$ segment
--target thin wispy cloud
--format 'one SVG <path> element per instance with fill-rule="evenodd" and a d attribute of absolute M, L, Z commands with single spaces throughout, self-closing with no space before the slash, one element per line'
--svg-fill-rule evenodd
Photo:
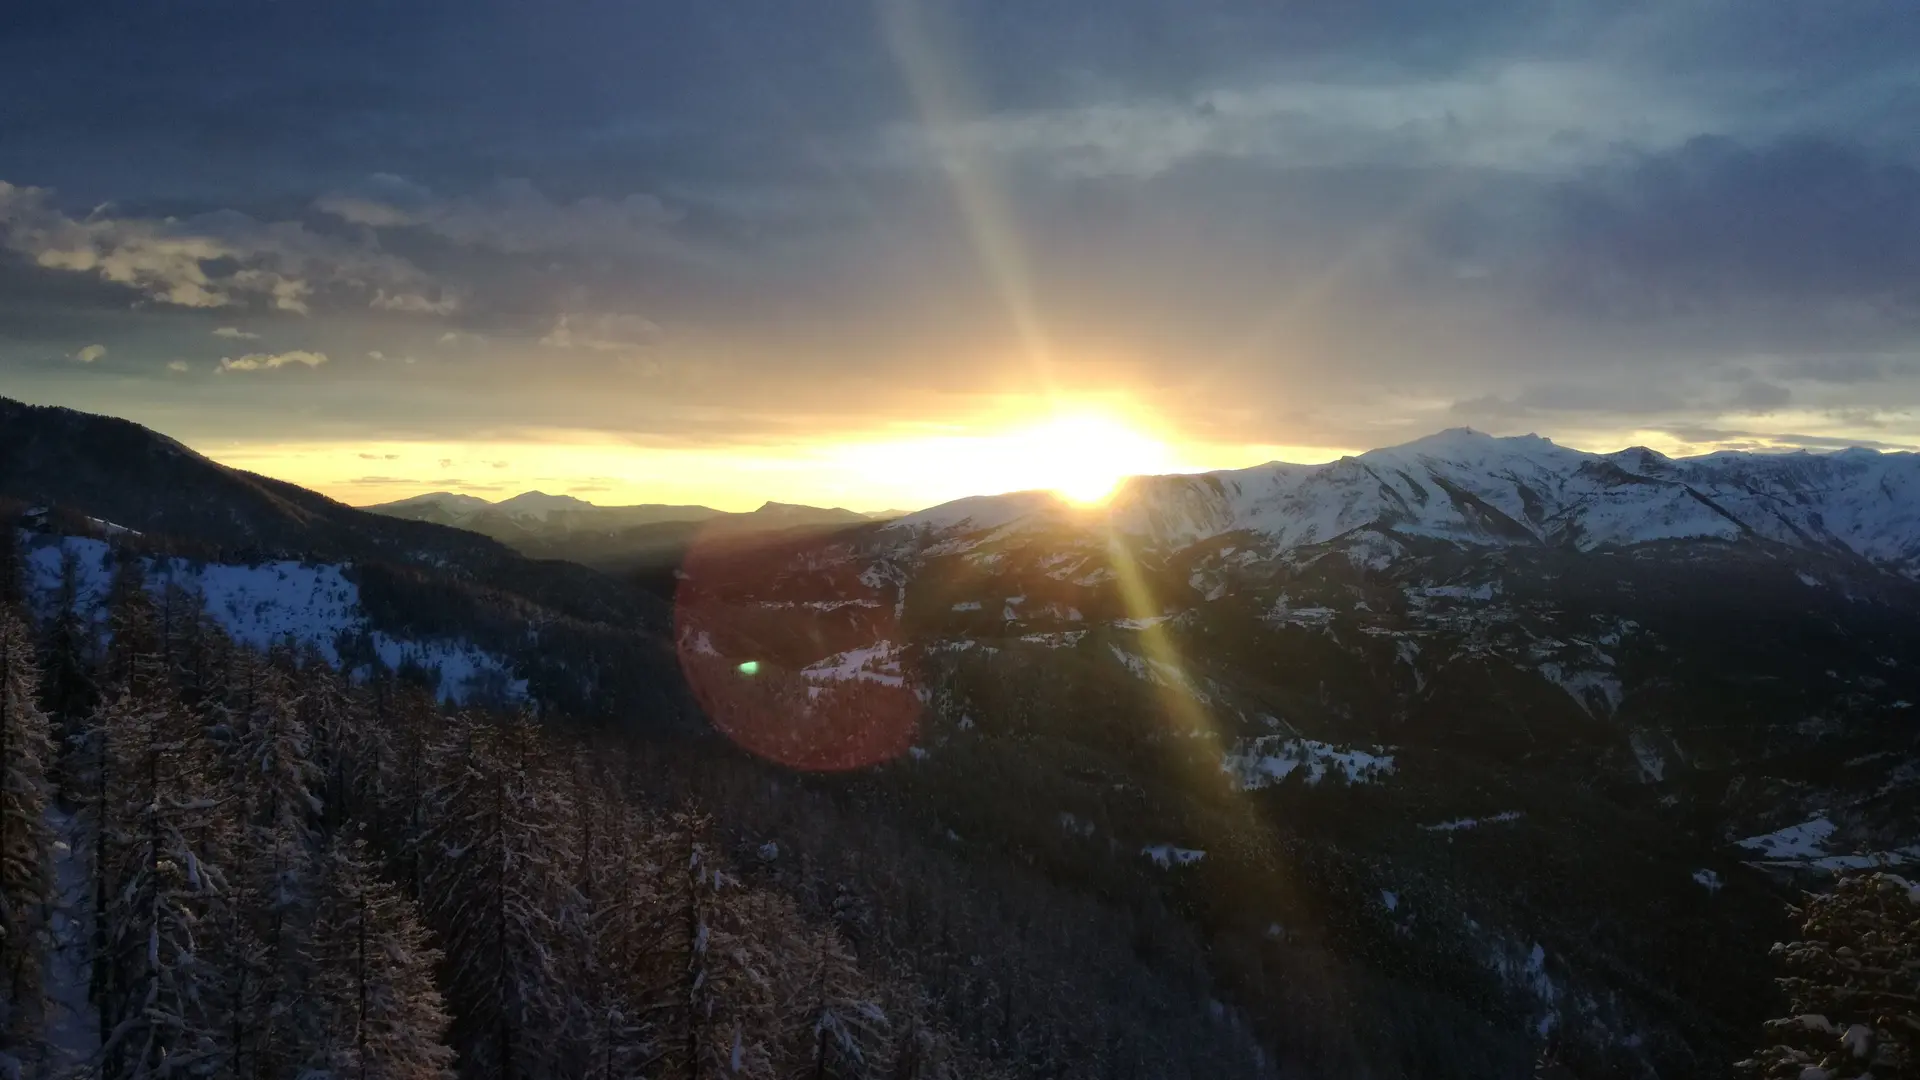
<path fill-rule="evenodd" d="M 328 357 L 322 353 L 296 350 L 277 354 L 254 353 L 235 358 L 222 358 L 217 369 L 222 372 L 250 372 L 274 370 L 289 366 L 300 366 L 315 368 L 328 363 Z"/>

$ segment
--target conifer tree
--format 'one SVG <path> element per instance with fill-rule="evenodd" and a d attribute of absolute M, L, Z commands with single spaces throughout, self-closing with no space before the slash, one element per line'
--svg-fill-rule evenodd
<path fill-rule="evenodd" d="M 206 1070 L 227 1056 L 220 977 L 213 950 L 202 946 L 224 922 L 224 878 L 208 853 L 222 850 L 227 823 L 214 796 L 209 748 L 201 723 L 175 699 L 166 668 L 163 637 L 138 559 L 122 558 L 117 567 L 112 598 L 109 674 L 113 696 L 96 710 L 84 740 L 88 746 L 87 823 L 93 842 L 95 885 L 95 999 L 101 1013 L 102 1076 L 135 1080 Z"/>
<path fill-rule="evenodd" d="M 91 637 L 85 617 L 80 608 L 80 570 L 77 556 L 71 551 L 64 551 L 60 563 L 60 572 L 43 654 L 46 659 L 42 669 L 42 702 L 62 742 L 78 736 L 99 698 L 91 668 Z"/>
<path fill-rule="evenodd" d="M 555 828 L 554 797 L 539 732 L 524 715 L 493 723 L 466 726 L 466 736 L 444 750 L 441 780 L 429 798 L 433 818 L 425 847 L 425 889 L 431 921 L 448 949 L 448 995 L 455 1009 L 454 1043 L 471 1075 L 502 1080 L 551 1076 L 555 1063 L 572 1056 L 562 1041 L 573 1013 L 564 994 L 573 942 L 561 913 L 578 900 L 557 855 L 565 850 Z"/>
<path fill-rule="evenodd" d="M 170 675 L 165 657 L 157 606 L 147 588 L 144 561 L 126 552 L 117 552 L 108 596 L 109 630 L 104 678 L 111 688 L 131 691 L 143 698 L 154 696 Z"/>
<path fill-rule="evenodd" d="M 346 680 L 310 647 L 302 656 L 298 674 L 302 689 L 297 698 L 301 723 L 309 735 L 311 760 L 315 769 L 314 794 L 320 807 L 319 829 L 323 836 L 331 836 L 350 820 L 361 816 L 363 792 L 362 776 L 382 766 L 389 734 L 383 725 L 362 722 L 361 707 L 364 699 L 354 696 Z"/>
<path fill-rule="evenodd" d="M 432 797 L 437 783 L 436 770 L 444 774 L 466 744 L 472 725 L 464 716 L 442 716 L 429 694 L 392 676 L 380 680 L 388 692 L 382 700 L 390 704 L 393 732 L 386 742 L 369 744 L 378 755 L 383 744 L 387 752 L 363 773 L 361 783 L 373 798 L 380 819 L 377 834 L 391 837 L 387 845 L 396 865 L 396 879 L 405 894 L 425 904 L 426 873 L 431 860 L 430 844 Z"/>
<path fill-rule="evenodd" d="M 24 611 L 27 601 L 27 569 L 16 523 L 11 514 L 0 511 L 0 610 Z"/>
<path fill-rule="evenodd" d="M 705 838 L 712 824 L 704 815 L 687 810 L 673 816 L 668 842 L 679 849 L 662 874 L 663 945 L 655 954 L 679 974 L 667 1006 L 673 1027 L 663 1034 L 664 1075 L 691 1080 L 717 1080 L 722 1077 L 770 1077 L 778 1074 L 774 1060 L 782 1041 L 780 1006 L 781 956 L 772 943 L 787 935 L 791 911 L 771 903 L 769 896 L 748 891 L 715 864 Z"/>
<path fill-rule="evenodd" d="M 804 941 L 793 943 L 790 963 L 796 968 L 798 1001 L 795 1056 L 802 1066 L 797 1074 L 817 1080 L 840 1080 L 879 1075 L 889 1048 L 891 1031 L 889 1017 L 839 935 L 829 930 L 808 935 Z"/>
<path fill-rule="evenodd" d="M 50 847 L 44 819 L 48 797 L 47 770 L 53 751 L 46 718 L 39 708 L 37 678 L 32 645 L 24 625 L 9 608 L 0 607 L 0 987 L 6 995 L 0 1006 L 0 1058 L 21 1059 L 35 1057 L 45 1012 L 41 979 L 47 942 L 43 917 L 49 898 Z"/>
<path fill-rule="evenodd" d="M 223 876 L 204 853 L 219 848 L 221 825 L 209 787 L 203 745 L 178 708 L 156 689 L 141 696 L 126 688 L 96 717 L 96 735 L 112 770 L 99 820 L 109 859 L 101 873 L 106 886 L 100 959 L 106 970 L 101 1005 L 103 1023 L 112 1022 L 102 1044 L 103 1074 L 141 1080 L 205 1071 L 227 1056 L 219 970 L 202 944 L 222 922 Z"/>
<path fill-rule="evenodd" d="M 258 943 L 257 954 L 237 959 L 230 972 L 241 998 L 232 1029 L 251 1035 L 234 1050 L 252 1061 L 255 1074 L 281 1075 L 303 1051 L 297 1025 L 310 979 L 302 964 L 310 911 L 310 871 L 317 852 L 315 830 L 321 805 L 310 790 L 319 773 L 311 759 L 309 736 L 299 717 L 300 703 L 283 668 L 246 656 L 236 684 L 245 688 L 232 714 L 236 728 L 231 739 L 233 785 L 228 792 L 239 815 L 239 834 L 229 878 L 239 919 L 245 922 L 244 937 Z"/>
<path fill-rule="evenodd" d="M 204 709 L 219 699 L 226 689 L 225 680 L 233 661 L 233 644 L 212 622 L 206 613 L 203 595 L 168 582 L 162 590 L 157 604 L 162 656 L 177 699 L 190 709 Z"/>
<path fill-rule="evenodd" d="M 579 832 L 593 841 L 580 868 L 581 933 L 584 938 L 582 986 L 588 990 L 580 1002 L 580 1075 L 594 1080 L 651 1074 L 651 1065 L 660 1055 L 658 1000 L 660 988 L 643 962 L 659 930 L 660 900 L 656 886 L 661 867 L 648 858 L 652 822 L 604 787 L 589 787 L 574 812 L 593 815 L 598 824 Z"/>
<path fill-rule="evenodd" d="M 337 837 L 319 863 L 313 949 L 315 1021 L 321 1033 L 308 1063 L 310 1075 L 349 1080 L 450 1080 L 453 1052 L 443 1039 L 450 1022 L 432 974 L 442 956 L 430 944 L 414 904 L 377 875 L 362 839 Z"/>
<path fill-rule="evenodd" d="M 1789 974 L 1778 980 L 1790 999 L 1790 1015 L 1766 1023 L 1770 1043 L 1755 1058 L 1739 1063 L 1745 1071 L 1765 1077 L 1819 1080 L 1871 1076 L 1883 1078 L 1911 1076 L 1920 1064 L 1915 1051 L 1920 1039 L 1920 1007 L 1914 990 L 1920 983 L 1920 889 L 1891 874 L 1868 872 L 1842 876 L 1830 892 L 1813 896 L 1797 910 L 1802 922 L 1800 941 L 1776 944 L 1771 951 L 1785 961 Z"/>

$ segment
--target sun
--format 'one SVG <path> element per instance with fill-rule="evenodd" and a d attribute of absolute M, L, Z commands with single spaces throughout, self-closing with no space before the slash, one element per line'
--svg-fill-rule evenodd
<path fill-rule="evenodd" d="M 1113 417 L 1095 412 L 1061 415 L 1011 436 L 1026 468 L 1031 469 L 1035 487 L 1052 490 L 1075 505 L 1090 506 L 1106 501 L 1123 480 L 1131 476 L 1174 471 L 1172 454 L 1163 442 Z"/>

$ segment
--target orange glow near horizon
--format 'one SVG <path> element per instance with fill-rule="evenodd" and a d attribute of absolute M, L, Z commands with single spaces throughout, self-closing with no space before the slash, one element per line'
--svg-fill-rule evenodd
<path fill-rule="evenodd" d="M 531 490 L 568 494 L 603 506 L 642 503 L 699 504 L 726 510 L 750 510 L 769 500 L 872 511 L 918 509 L 969 496 L 1048 488 L 1079 505 L 1097 504 L 1129 476 L 1246 467 L 1282 457 L 1292 460 L 1330 460 L 1341 450 L 1204 443 L 1178 439 L 1135 410 L 1107 403 L 1046 408 L 1029 403 L 1025 409 L 1006 408 L 991 422 L 899 425 L 800 443 L 654 447 L 600 433 L 543 430 L 472 442 L 399 440 L 200 445 L 195 448 L 224 464 L 299 484 L 350 504 L 367 505 L 443 490 L 497 500 Z"/>

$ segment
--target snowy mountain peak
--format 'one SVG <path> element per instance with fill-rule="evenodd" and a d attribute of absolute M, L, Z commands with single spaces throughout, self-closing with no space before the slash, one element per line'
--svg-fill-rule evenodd
<path fill-rule="evenodd" d="M 1729 451 L 1677 460 L 1640 446 L 1604 455 L 1565 448 L 1537 435 L 1496 437 L 1466 427 L 1319 465 L 1276 463 L 1208 474 L 1135 478 L 1099 514 L 1112 526 L 1167 551 L 1230 533 L 1254 533 L 1279 550 L 1331 541 L 1362 530 L 1426 537 L 1467 545 L 1568 547 L 1583 550 L 1676 540 L 1763 541 L 1863 558 L 1900 572 L 1920 575 L 1920 455 L 1864 452 L 1773 454 Z M 895 524 L 964 532 L 1058 517 L 1043 498 L 1032 494 L 965 500 L 908 516 Z"/>
<path fill-rule="evenodd" d="M 1513 436 L 1493 436 L 1469 427 L 1447 429 L 1406 443 L 1365 452 L 1358 457 L 1362 461 L 1405 461 L 1411 459 L 1435 459 L 1460 463 L 1554 459 L 1581 452 L 1567 450 L 1536 434 Z"/>

